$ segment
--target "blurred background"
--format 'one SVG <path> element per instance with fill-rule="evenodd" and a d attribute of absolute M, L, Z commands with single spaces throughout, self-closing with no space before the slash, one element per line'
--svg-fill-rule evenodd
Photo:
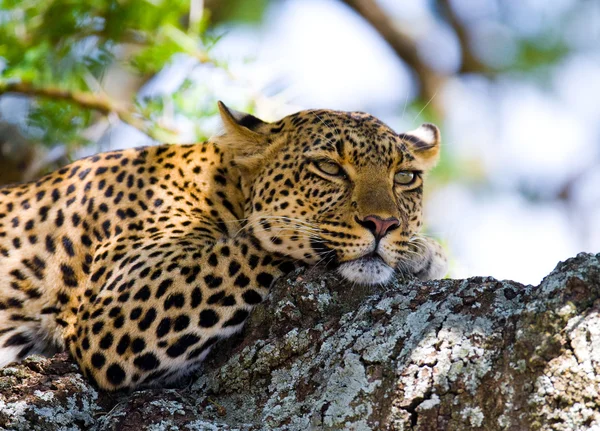
<path fill-rule="evenodd" d="M 583 251 L 600 252 L 600 0 L 591 0 L 0 0 L 0 184 L 31 180 L 74 159 L 100 151 L 163 142 L 191 142 L 205 139 L 219 128 L 216 100 L 271 121 L 301 109 L 318 108 L 369 111 L 399 132 L 413 129 L 423 122 L 434 122 L 442 128 L 443 160 L 428 179 L 425 208 L 428 233 L 442 241 L 452 257 L 450 277 L 485 275 L 537 284 L 558 262 Z"/>

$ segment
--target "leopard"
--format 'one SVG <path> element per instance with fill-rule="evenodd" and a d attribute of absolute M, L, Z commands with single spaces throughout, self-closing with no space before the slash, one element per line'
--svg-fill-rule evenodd
<path fill-rule="evenodd" d="M 301 111 L 271 123 L 218 103 L 223 130 L 205 142 L 192 144 L 163 144 L 105 152 L 83 158 L 32 182 L 0 187 L 0 367 L 32 355 L 68 352 L 86 378 L 102 390 L 117 391 L 168 384 L 198 369 L 215 344 L 241 331 L 252 310 L 265 299 L 276 280 L 302 266 L 323 266 L 343 280 L 366 285 L 385 285 L 398 271 L 425 280 L 444 276 L 448 263 L 440 243 L 422 233 L 423 176 L 435 166 L 440 154 L 440 130 L 427 122 L 411 132 L 398 133 L 370 114 L 319 109 Z"/>

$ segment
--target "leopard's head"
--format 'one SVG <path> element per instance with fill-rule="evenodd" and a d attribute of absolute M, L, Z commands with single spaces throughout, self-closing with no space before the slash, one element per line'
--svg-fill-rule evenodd
<path fill-rule="evenodd" d="M 362 284 L 379 284 L 389 280 L 395 269 L 407 267 L 419 251 L 417 239 L 422 222 L 423 176 L 437 163 L 440 147 L 440 132 L 434 125 L 424 124 L 414 131 L 398 134 L 377 119 L 366 113 L 323 110 L 308 110 L 291 115 L 273 123 L 267 123 L 251 115 L 234 111 L 219 103 L 225 131 L 216 142 L 234 153 L 234 162 L 241 173 L 247 229 L 266 250 L 281 253 L 309 264 L 326 264 L 336 266 L 345 279 Z"/>

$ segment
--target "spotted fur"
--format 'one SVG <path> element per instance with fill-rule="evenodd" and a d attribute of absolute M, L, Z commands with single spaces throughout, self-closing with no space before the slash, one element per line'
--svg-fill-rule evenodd
<path fill-rule="evenodd" d="M 419 236 L 421 225 L 422 176 L 436 161 L 439 148 L 439 130 L 427 124 L 413 132 L 399 135 L 370 115 L 322 110 L 304 111 L 270 124 L 220 105 L 226 132 L 204 143 L 192 145 L 165 145 L 110 152 L 83 159 L 31 183 L 0 188 L 0 367 L 34 353 L 49 353 L 68 349 L 86 376 L 103 389 L 114 390 L 172 380 L 198 366 L 217 341 L 240 330 L 253 307 L 265 298 L 273 281 L 299 264 L 324 264 L 337 269 L 344 278 L 361 283 L 385 283 L 397 268 L 426 279 L 443 275 L 446 261 L 437 243 Z M 414 182 L 406 186 L 393 181 L 398 171 L 414 172 Z"/>

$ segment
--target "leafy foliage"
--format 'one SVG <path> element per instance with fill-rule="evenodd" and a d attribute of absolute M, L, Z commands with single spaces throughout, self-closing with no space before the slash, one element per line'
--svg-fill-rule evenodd
<path fill-rule="evenodd" d="M 89 142 L 84 131 L 112 111 L 123 121 L 132 125 L 157 140 L 176 139 L 169 127 L 164 126 L 164 102 L 158 98 L 138 98 L 136 87 L 129 94 L 113 96 L 116 100 L 107 97 L 103 89 L 107 74 L 115 69 L 138 78 L 138 87 L 169 65 L 178 53 L 193 57 L 200 63 L 209 63 L 218 68 L 226 68 L 211 57 L 210 50 L 214 45 L 216 38 L 207 32 L 209 14 L 205 13 L 196 19 L 190 19 L 190 0 L 0 0 L 0 78 L 0 94 L 14 90 L 14 84 L 26 83 L 26 91 L 20 86 L 18 92 L 34 96 L 24 132 L 26 136 L 48 146 L 64 145 L 72 149 Z M 68 94 L 98 96 L 98 103 L 82 104 Z M 177 105 L 184 104 L 181 96 L 173 95 Z M 47 92 L 66 94 L 61 98 L 52 97 Z M 194 116 L 203 116 L 204 112 L 195 111 Z M 188 91 L 191 87 L 188 83 L 182 90 Z M 188 105 L 186 112 L 193 111 Z"/>

